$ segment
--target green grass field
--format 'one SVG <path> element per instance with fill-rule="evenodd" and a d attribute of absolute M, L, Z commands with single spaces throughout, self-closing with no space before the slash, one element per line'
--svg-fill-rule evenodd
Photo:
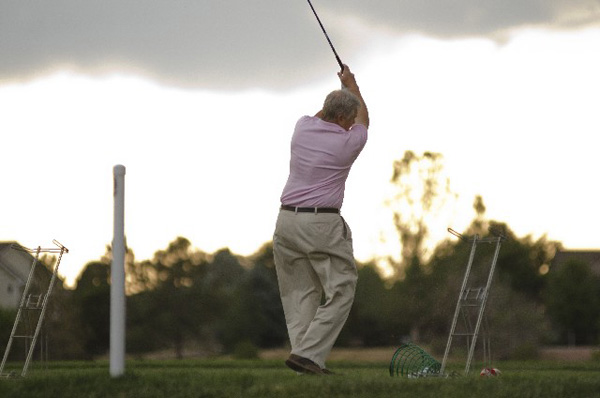
<path fill-rule="evenodd" d="M 0 379 L 0 398 L 97 397 L 126 398 L 133 397 L 259 397 L 263 398 L 274 397 L 434 397 L 455 398 L 474 397 L 502 397 L 519 398 L 534 397 L 553 398 L 600 397 L 600 361 L 578 362 L 502 362 L 494 364 L 503 371 L 501 376 L 493 378 L 483 378 L 478 375 L 480 370 L 475 364 L 470 375 L 447 378 L 427 378 L 411 379 L 389 376 L 388 363 L 348 362 L 331 362 L 329 367 L 339 374 L 332 376 L 317 377 L 304 375 L 300 376 L 291 371 L 279 360 L 235 360 L 215 359 L 209 360 L 155 361 L 128 361 L 126 375 L 117 379 L 110 379 L 107 362 L 59 362 L 47 364 L 47 368 L 32 367 L 26 378 Z"/>

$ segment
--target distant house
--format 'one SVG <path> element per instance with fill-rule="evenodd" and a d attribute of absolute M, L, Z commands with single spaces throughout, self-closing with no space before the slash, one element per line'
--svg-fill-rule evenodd
<path fill-rule="evenodd" d="M 34 260 L 34 256 L 28 252 L 14 249 L 12 245 L 19 246 L 17 242 L 0 242 L 0 308 L 9 309 L 17 309 L 19 305 Z M 38 262 L 35 269 L 34 278 L 30 286 L 30 293 L 38 295 L 46 291 L 49 282 L 52 275 L 52 271 Z"/>
<path fill-rule="evenodd" d="M 600 250 L 563 250 L 557 252 L 551 264 L 552 269 L 556 269 L 567 263 L 571 261 L 579 261 L 588 264 L 594 274 L 600 276 Z"/>
<path fill-rule="evenodd" d="M 34 258 L 31 254 L 18 250 L 13 249 L 12 246 L 16 242 L 0 242 L 0 307 L 7 309 L 14 309 L 18 308 L 21 298 Z"/>

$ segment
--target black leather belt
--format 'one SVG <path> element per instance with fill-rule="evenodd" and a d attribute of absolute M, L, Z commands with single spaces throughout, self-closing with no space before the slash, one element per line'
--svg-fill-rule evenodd
<path fill-rule="evenodd" d="M 311 207 L 296 207 L 292 206 L 282 205 L 281 208 L 283 210 L 298 212 L 308 212 L 317 214 L 318 213 L 338 213 L 338 215 L 340 211 L 338 208 L 318 207 L 319 208 Z"/>

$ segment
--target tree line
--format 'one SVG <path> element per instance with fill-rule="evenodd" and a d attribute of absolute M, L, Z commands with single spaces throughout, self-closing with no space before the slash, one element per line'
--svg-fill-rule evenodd
<path fill-rule="evenodd" d="M 166 350 L 171 356 L 232 354 L 240 357 L 256 355 L 258 349 L 280 347 L 288 345 L 285 322 L 280 300 L 271 242 L 266 243 L 252 256 L 239 256 L 226 249 L 210 254 L 197 249 L 187 238 L 178 237 L 147 260 L 137 261 L 131 249 L 126 252 L 127 332 L 126 347 L 128 354 L 141 356 Z M 439 183 L 440 155 L 428 153 L 419 156 L 407 151 L 404 158 L 395 163 L 392 184 L 404 185 L 403 178 L 414 172 L 420 173 L 423 187 L 417 199 L 407 197 L 415 191 L 399 191 L 394 203 L 405 201 L 411 205 L 396 212 L 394 220 L 402 246 L 401 260 L 387 262 L 394 272 L 383 278 L 380 266 L 374 262 L 358 263 L 359 279 L 353 309 L 336 345 L 358 347 L 395 346 L 407 341 L 425 344 L 437 355 L 443 353 L 471 246 L 469 242 L 448 238 L 438 243 L 426 255 L 427 215 L 447 190 L 447 184 Z M 574 262 L 555 270 L 549 266 L 556 251 L 562 245 L 546 238 L 518 237 L 506 223 L 486 220 L 483 199 L 477 196 L 474 203 L 475 217 L 463 234 L 485 236 L 490 229 L 501 231 L 506 237 L 499 254 L 494 282 L 486 309 L 487 322 L 491 327 L 490 337 L 497 358 L 534 358 L 542 345 L 574 343 L 581 345 L 599 344 L 600 331 L 600 279 L 592 273 L 589 264 Z M 45 327 L 50 359 L 91 359 L 106 355 L 109 349 L 110 275 L 111 251 L 109 245 L 105 255 L 85 266 L 73 290 L 58 288 L 53 295 Z M 2 310 L 0 316 L 0 347 L 8 340 L 14 312 Z M 481 253 L 483 263 L 489 263 L 493 252 L 484 246 Z M 427 211 L 420 213 L 409 207 L 418 205 Z"/>

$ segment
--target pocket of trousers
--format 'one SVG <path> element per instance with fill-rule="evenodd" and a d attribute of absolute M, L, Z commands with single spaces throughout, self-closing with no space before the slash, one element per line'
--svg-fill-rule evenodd
<path fill-rule="evenodd" d="M 340 215 L 341 220 L 343 225 L 343 236 L 345 240 L 347 240 L 351 241 L 352 239 L 352 232 L 349 225 L 346 222 L 344 218 Z"/>

